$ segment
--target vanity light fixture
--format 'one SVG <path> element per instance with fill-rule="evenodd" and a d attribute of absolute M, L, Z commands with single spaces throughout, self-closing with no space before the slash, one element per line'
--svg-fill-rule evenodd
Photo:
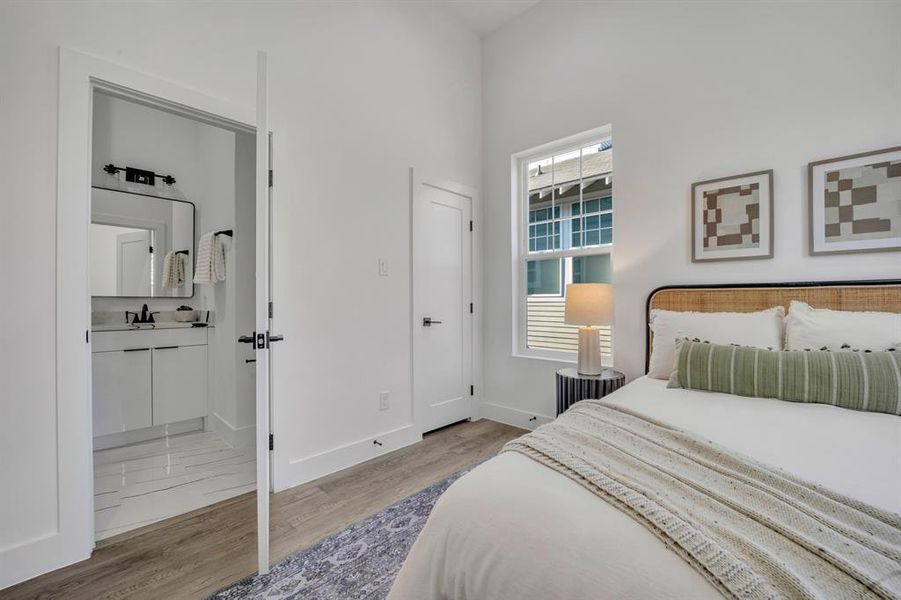
<path fill-rule="evenodd" d="M 131 182 L 144 184 L 152 186 L 155 185 L 155 180 L 158 175 L 164 183 L 170 186 L 176 183 L 176 179 L 171 175 L 159 175 L 155 172 L 131 167 L 117 167 L 111 163 L 103 166 L 103 171 L 111 175 L 115 175 L 124 170 L 126 173 L 126 181 Z"/>

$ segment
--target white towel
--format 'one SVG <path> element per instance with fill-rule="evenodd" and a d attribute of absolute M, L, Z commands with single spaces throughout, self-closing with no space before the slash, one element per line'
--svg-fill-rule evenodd
<path fill-rule="evenodd" d="M 171 250 L 165 256 L 163 262 L 163 289 L 176 289 L 182 286 L 186 278 L 186 271 L 184 255 Z"/>
<path fill-rule="evenodd" d="M 214 232 L 209 232 L 202 235 L 198 244 L 197 261 L 194 278 L 194 283 L 207 284 L 224 281 L 226 277 L 225 260 L 225 252 L 223 243 Z"/>

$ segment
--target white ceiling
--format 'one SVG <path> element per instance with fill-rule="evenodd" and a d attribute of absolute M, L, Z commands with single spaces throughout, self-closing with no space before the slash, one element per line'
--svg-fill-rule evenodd
<path fill-rule="evenodd" d="M 541 0 L 445 0 L 436 3 L 454 14 L 458 17 L 480 36 L 484 36 L 492 32 L 538 3 Z"/>

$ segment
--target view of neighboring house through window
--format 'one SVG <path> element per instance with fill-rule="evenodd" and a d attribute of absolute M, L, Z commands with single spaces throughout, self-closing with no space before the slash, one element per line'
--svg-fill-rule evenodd
<path fill-rule="evenodd" d="M 614 239 L 613 206 L 612 139 L 608 135 L 588 143 L 522 159 L 519 163 L 521 182 L 519 202 L 523 203 L 521 230 L 522 236 L 520 263 L 524 277 L 525 306 L 521 305 L 520 353 L 562 358 L 578 350 L 578 327 L 564 324 L 565 289 L 568 283 L 610 283 L 612 273 L 610 255 Z M 601 334 L 602 353 L 609 356 L 612 350 L 612 336 L 608 327 Z"/>

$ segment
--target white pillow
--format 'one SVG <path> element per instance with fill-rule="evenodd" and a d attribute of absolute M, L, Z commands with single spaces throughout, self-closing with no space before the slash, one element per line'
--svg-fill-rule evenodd
<path fill-rule="evenodd" d="M 651 378 L 668 379 L 673 371 L 675 358 L 675 340 L 682 337 L 696 338 L 718 344 L 735 344 L 775 350 L 782 350 L 782 329 L 785 310 L 780 306 L 761 311 L 741 313 L 731 312 L 718 312 L 714 313 L 669 311 L 660 309 L 652 309 L 649 326 L 654 334 L 648 374 Z"/>
<path fill-rule="evenodd" d="M 843 311 L 813 308 L 804 302 L 792 300 L 786 322 L 786 350 L 819 350 L 823 348 L 834 351 L 841 349 L 883 351 L 901 344 L 901 313 L 854 311 Z"/>

